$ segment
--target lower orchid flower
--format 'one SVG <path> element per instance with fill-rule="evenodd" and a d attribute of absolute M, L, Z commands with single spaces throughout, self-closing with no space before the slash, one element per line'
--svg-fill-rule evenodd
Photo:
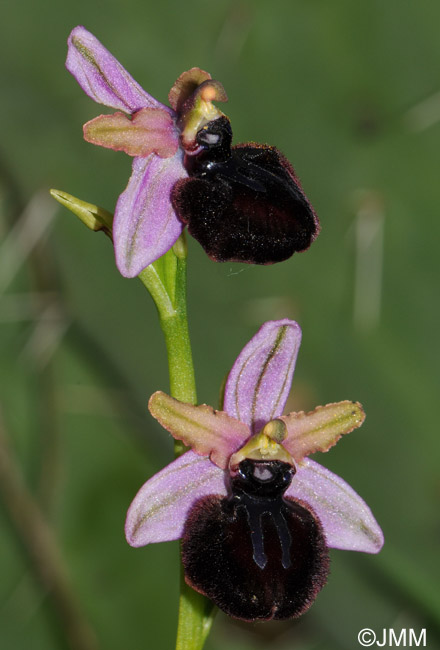
<path fill-rule="evenodd" d="M 308 457 L 311 453 L 328 450 L 343 435 L 360 426 L 365 418 L 360 403 L 348 401 L 317 407 L 313 412 L 282 414 L 288 396 L 301 338 L 301 331 L 296 321 L 283 320 L 266 322 L 240 353 L 229 374 L 225 387 L 222 412 L 205 405 L 194 406 L 180 402 L 159 391 L 149 401 L 150 412 L 174 437 L 192 448 L 145 483 L 128 510 L 125 534 L 130 545 L 139 547 L 150 543 L 182 539 L 182 559 L 187 583 L 210 599 L 229 615 L 246 621 L 295 618 L 309 608 L 326 581 L 329 568 L 329 548 L 377 553 L 383 545 L 383 534 L 368 506 L 347 483 Z"/>
<path fill-rule="evenodd" d="M 147 94 L 101 43 L 83 27 L 78 26 L 69 34 L 66 66 L 86 93 L 97 102 L 116 109 L 117 113 L 97 117 L 84 125 L 84 137 L 89 142 L 134 156 L 132 175 L 116 206 L 113 234 L 117 267 L 125 277 L 134 277 L 173 246 L 185 225 L 214 261 L 236 261 L 261 264 L 278 262 L 308 248 L 319 232 L 319 222 L 290 164 L 275 147 L 251 143 L 231 147 L 232 134 L 229 119 L 213 105 L 212 101 L 227 101 L 227 96 L 221 83 L 212 79 L 210 74 L 196 67 L 183 73 L 171 88 L 168 107 Z"/>

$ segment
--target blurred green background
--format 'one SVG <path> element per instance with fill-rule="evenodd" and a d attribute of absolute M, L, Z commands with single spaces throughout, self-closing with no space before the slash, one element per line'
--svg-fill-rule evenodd
<path fill-rule="evenodd" d="M 219 385 L 241 348 L 265 320 L 292 316 L 303 326 L 303 338 L 289 407 L 300 410 L 343 399 L 361 400 L 368 414 L 365 425 L 319 461 L 345 478 L 368 501 L 385 533 L 386 545 L 378 557 L 333 551 L 331 579 L 310 611 L 298 621 L 274 624 L 240 624 L 218 614 L 206 649 L 354 650 L 359 629 L 372 628 L 381 640 L 383 628 L 427 630 L 427 648 L 439 648 L 440 611 L 438 585 L 439 492 L 438 457 L 438 286 L 440 107 L 440 4 L 434 2 L 293 0 L 256 1 L 150 0 L 54 2 L 56 0 L 1 2 L 0 51 L 1 115 L 0 164 L 0 443 L 0 648 L 7 650 L 63 650 L 70 647 L 66 612 L 79 608 L 70 626 L 96 638 L 96 647 L 105 650 L 171 649 L 174 643 L 178 590 L 178 547 L 175 542 L 136 550 L 129 548 L 122 533 L 126 509 L 140 485 L 172 458 L 172 442 L 147 413 L 147 398 L 156 389 L 168 389 L 165 351 L 153 304 L 138 280 L 125 280 L 116 272 L 111 247 L 104 236 L 92 233 L 46 195 L 52 186 L 112 210 L 129 177 L 131 161 L 125 156 L 83 142 L 81 125 L 101 112 L 64 69 L 67 36 L 74 25 L 85 24 L 149 92 L 164 102 L 175 77 L 194 64 L 210 71 L 227 89 L 235 143 L 250 140 L 277 145 L 292 161 L 321 220 L 322 233 L 309 251 L 271 268 L 211 263 L 194 240 L 189 241 L 189 315 L 200 401 L 217 404 Z M 47 522 L 57 541 L 49 560 L 69 583 L 54 593 L 44 551 L 26 524 Z"/>

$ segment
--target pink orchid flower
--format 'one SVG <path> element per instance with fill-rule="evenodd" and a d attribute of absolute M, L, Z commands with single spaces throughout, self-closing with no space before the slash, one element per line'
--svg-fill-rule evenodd
<path fill-rule="evenodd" d="M 192 448 L 147 481 L 138 493 L 128 511 L 125 530 L 128 543 L 134 547 L 182 538 L 182 556 L 187 583 L 210 598 L 229 615 L 245 620 L 281 619 L 299 616 L 311 605 L 328 576 L 328 548 L 377 553 L 383 545 L 383 534 L 366 503 L 346 482 L 307 456 L 313 453 L 326 451 L 345 435 L 361 425 L 365 417 L 360 403 L 348 401 L 320 406 L 310 413 L 299 412 L 282 415 L 289 392 L 301 338 L 301 331 L 297 322 L 286 320 L 266 322 L 238 356 L 226 382 L 222 412 L 205 405 L 194 406 L 180 402 L 161 392 L 154 393 L 149 402 L 150 412 L 174 437 Z"/>
<path fill-rule="evenodd" d="M 115 114 L 99 116 L 84 125 L 84 137 L 89 142 L 126 153 L 134 158 L 131 179 L 117 202 L 113 227 L 113 238 L 117 266 L 124 277 L 134 277 L 173 246 L 185 225 L 213 260 L 265 264 L 278 262 L 308 248 L 319 232 L 319 222 L 290 164 L 276 148 L 253 143 L 232 146 L 232 132 L 228 118 L 211 103 L 228 100 L 223 86 L 208 73 L 195 67 L 180 76 L 169 93 L 170 106 L 166 106 L 144 91 L 105 47 L 85 27 L 78 26 L 69 34 L 66 66 L 86 93 L 95 101 L 117 110 Z"/>

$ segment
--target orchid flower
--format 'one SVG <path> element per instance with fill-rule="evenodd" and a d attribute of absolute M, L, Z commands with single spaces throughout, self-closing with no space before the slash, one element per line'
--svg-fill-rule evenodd
<path fill-rule="evenodd" d="M 126 540 L 134 547 L 183 538 L 182 555 L 187 583 L 209 597 L 228 614 L 244 620 L 297 617 L 309 607 L 326 580 L 328 569 L 328 548 L 377 553 L 383 545 L 383 534 L 368 506 L 346 482 L 308 457 L 312 453 L 326 451 L 343 436 L 361 425 L 365 417 L 360 403 L 348 401 L 318 407 L 310 413 L 299 412 L 282 415 L 289 392 L 301 338 L 301 330 L 295 321 L 285 320 L 266 322 L 240 353 L 229 374 L 225 387 L 222 412 L 205 405 L 194 406 L 180 402 L 161 392 L 154 393 L 149 402 L 150 412 L 173 437 L 192 448 L 145 483 L 130 506 L 126 522 Z"/>
<path fill-rule="evenodd" d="M 134 158 L 131 178 L 116 205 L 113 232 L 116 262 L 122 276 L 133 277 L 171 248 L 181 234 L 184 224 L 214 261 L 237 261 L 262 264 L 274 263 L 288 258 L 296 251 L 306 250 L 319 232 L 319 222 L 290 164 L 276 148 L 252 143 L 231 147 L 232 133 L 228 118 L 213 105 L 213 101 L 227 101 L 227 96 L 221 83 L 212 79 L 210 74 L 196 67 L 180 75 L 169 93 L 170 107 L 163 104 L 144 91 L 105 47 L 85 27 L 78 26 L 69 34 L 66 66 L 86 93 L 95 101 L 117 110 L 115 114 L 99 116 L 84 125 L 84 137 L 89 142 L 126 153 Z"/>

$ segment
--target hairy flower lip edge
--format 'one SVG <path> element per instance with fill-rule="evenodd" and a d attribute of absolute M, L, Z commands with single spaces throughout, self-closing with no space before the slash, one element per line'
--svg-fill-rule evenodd
<path fill-rule="evenodd" d="M 211 78 L 210 74 L 198 68 L 194 68 L 182 74 L 173 86 L 169 101 L 176 107 L 177 111 L 163 104 L 144 91 L 115 58 L 96 38 L 81 25 L 73 29 L 68 39 L 68 53 L 66 66 L 89 97 L 97 102 L 126 112 L 131 115 L 146 108 L 153 108 L 161 110 L 172 116 L 176 127 L 180 132 L 177 143 L 188 156 L 199 154 L 201 148 L 196 139 L 196 133 L 207 123 L 223 115 L 211 101 L 227 101 L 227 96 L 221 83 Z M 168 196 L 163 222 L 166 228 L 158 228 L 155 239 L 151 237 L 152 229 L 147 227 L 150 216 L 138 203 L 139 214 L 133 211 L 133 220 L 138 224 L 145 220 L 147 225 L 138 229 L 134 222 L 128 229 L 120 228 L 114 240 L 117 267 L 124 277 L 133 278 L 159 258 L 164 249 L 163 243 L 171 240 L 169 228 L 175 233 L 179 225 L 171 221 L 186 221 L 180 213 L 174 211 L 172 197 Z M 291 170 L 292 180 L 296 183 L 307 203 L 308 209 L 313 217 L 313 228 L 308 245 L 296 248 L 284 256 L 278 255 L 272 260 L 260 262 L 252 254 L 223 256 L 205 244 L 200 242 L 209 257 L 215 261 L 235 261 L 245 263 L 273 263 L 285 260 L 295 252 L 306 250 L 319 233 L 319 222 L 313 207 L 302 189 L 298 178 L 290 164 L 285 160 Z M 150 148 L 139 145 L 132 151 L 130 142 L 121 144 L 121 133 L 115 146 L 92 139 L 94 143 L 124 151 L 130 155 L 140 152 L 145 156 Z M 161 143 L 151 147 L 159 156 L 166 156 L 173 150 L 169 138 L 163 134 Z M 115 223 L 122 221 L 128 223 L 126 213 L 120 217 L 117 204 L 115 212 Z M 130 181 L 136 186 L 137 182 L 133 172 L 125 192 L 131 193 Z M 196 75 L 188 87 L 181 77 Z M 181 175 L 176 184 L 187 177 L 182 160 Z M 172 210 L 173 220 L 167 217 Z M 150 234 L 144 242 L 146 232 Z M 123 200 L 120 205 L 126 205 Z M 179 88 L 179 79 L 182 84 Z"/>
<path fill-rule="evenodd" d="M 85 138 L 96 144 L 123 151 L 133 156 L 139 153 L 144 156 L 153 151 L 155 156 L 168 157 L 178 145 L 187 156 L 196 155 L 202 149 L 196 140 L 196 135 L 205 124 L 223 115 L 211 101 L 227 101 L 227 95 L 221 83 L 211 77 L 208 73 L 196 67 L 181 74 L 170 91 L 169 100 L 176 110 L 158 101 L 144 90 L 97 38 L 82 26 L 76 26 L 68 37 L 68 51 L 66 66 L 87 95 L 97 102 L 132 115 L 145 109 L 156 109 L 172 116 L 176 130 L 176 140 L 164 132 L 156 136 L 150 146 L 132 143 L 133 131 L 128 138 L 128 142 L 121 142 L 124 136 L 120 132 L 114 145 L 108 138 Z M 125 199 L 117 203 L 115 213 L 115 226 L 121 221 L 128 227 L 117 228 L 117 234 L 113 238 L 117 267 L 124 277 L 133 278 L 161 256 L 175 242 L 175 234 L 187 224 L 182 215 L 175 211 L 171 195 L 161 205 L 164 214 L 161 226 L 154 231 L 149 222 L 151 216 L 141 202 L 135 202 L 129 208 L 136 207 L 139 212 L 133 211 L 120 215 L 121 206 L 127 206 L 127 196 L 133 193 L 138 183 L 134 163 L 132 175 L 124 192 Z M 251 264 L 280 262 L 288 258 L 296 251 L 306 250 L 319 233 L 319 221 L 290 163 L 286 162 L 291 170 L 291 177 L 298 186 L 307 203 L 308 209 L 313 217 L 313 228 L 308 245 L 296 248 L 291 253 L 261 262 L 251 254 L 222 256 L 200 241 L 209 257 L 215 261 L 234 261 Z M 107 116 L 100 116 L 86 125 L 86 130 L 98 128 L 96 121 Z M 174 185 L 187 177 L 182 158 L 181 172 Z M 134 216 L 131 224 L 129 214 Z"/>
<path fill-rule="evenodd" d="M 150 544 L 180 539 L 188 514 L 196 501 L 204 496 L 215 495 L 226 497 L 228 493 L 226 473 L 215 465 L 206 457 L 199 456 L 194 451 L 188 451 L 157 473 L 141 487 L 128 509 L 125 526 L 126 541 L 133 547 L 137 548 Z M 299 465 L 292 484 L 285 493 L 285 497 L 293 497 L 310 506 L 323 525 L 328 547 L 341 550 L 349 550 L 374 554 L 380 551 L 384 543 L 382 531 L 365 501 L 341 478 L 311 459 L 305 459 Z"/>
<path fill-rule="evenodd" d="M 160 471 L 142 486 L 132 503 L 127 514 L 126 535 L 129 544 L 138 547 L 152 542 L 177 540 L 181 535 L 186 518 L 191 507 L 198 498 L 212 494 L 227 495 L 226 479 L 228 475 L 208 458 L 191 450 Z M 383 534 L 367 504 L 344 480 L 309 458 L 305 458 L 297 463 L 297 472 L 286 494 L 302 501 L 310 506 L 322 523 L 329 548 L 377 553 L 383 545 Z M 296 322 L 284 319 L 265 323 L 243 349 L 233 366 L 230 375 L 246 379 L 244 390 L 252 392 L 261 384 L 261 364 L 263 359 L 276 359 L 274 342 L 281 329 L 288 327 L 298 336 L 302 332 Z M 277 358 L 286 376 L 290 377 L 292 356 L 297 354 L 292 345 L 291 356 L 285 354 Z M 274 415 L 279 416 L 287 397 L 283 384 L 277 386 L 275 398 L 279 406 Z M 225 404 L 229 403 L 238 388 L 232 380 L 225 392 Z M 245 442 L 243 433 L 235 443 L 238 450 Z M 185 474 L 192 463 L 197 469 L 195 481 L 193 473 Z M 355 417 L 363 422 L 363 411 Z M 231 448 L 229 442 L 223 453 Z M 356 403 L 345 401 L 348 406 Z"/>

